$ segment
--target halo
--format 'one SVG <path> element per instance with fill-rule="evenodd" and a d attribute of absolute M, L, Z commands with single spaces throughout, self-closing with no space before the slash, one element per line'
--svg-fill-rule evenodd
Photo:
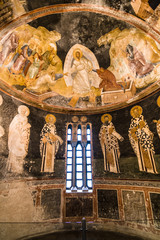
<path fill-rule="evenodd" d="M 86 116 L 82 116 L 80 120 L 82 121 L 80 122 L 87 122 L 87 117 Z"/>
<path fill-rule="evenodd" d="M 141 106 L 137 105 L 133 107 L 132 108 L 130 111 L 130 115 L 133 117 L 135 117 L 134 110 L 137 109 L 138 109 L 139 117 L 141 115 L 143 111 Z"/>
<path fill-rule="evenodd" d="M 45 121 L 48 123 L 53 123 L 53 125 L 56 121 L 56 117 L 55 116 L 51 114 L 47 114 L 45 118 Z"/>
<path fill-rule="evenodd" d="M 28 107 L 24 105 L 20 105 L 18 108 L 18 113 L 23 115 L 27 117 L 30 113 L 30 111 Z"/>
<path fill-rule="evenodd" d="M 76 123 L 77 121 L 78 123 L 79 118 L 77 116 L 73 116 L 72 119 L 72 121 Z"/>
<path fill-rule="evenodd" d="M 160 106 L 160 95 L 157 99 L 157 104 L 159 108 Z"/>
<path fill-rule="evenodd" d="M 102 114 L 101 121 L 103 123 L 105 122 L 105 118 L 107 115 L 110 123 L 112 120 L 112 116 L 109 114 L 104 114 L 103 116 Z"/>
<path fill-rule="evenodd" d="M 80 54 L 80 58 L 81 58 L 83 54 L 81 50 L 78 48 L 77 48 L 73 51 L 73 55 L 74 59 L 77 59 L 76 54 L 78 51 Z"/>

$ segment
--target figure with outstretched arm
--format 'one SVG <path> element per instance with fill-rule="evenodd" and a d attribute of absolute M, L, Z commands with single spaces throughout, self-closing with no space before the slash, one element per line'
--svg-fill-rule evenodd
<path fill-rule="evenodd" d="M 82 51 L 79 49 L 75 49 L 73 53 L 74 61 L 73 59 L 73 64 L 70 70 L 70 74 L 72 75 L 73 81 L 73 92 L 81 94 L 90 92 L 91 86 L 91 84 L 89 72 L 91 72 L 93 67 L 92 68 L 92 63 L 87 59 L 84 57 Z"/>

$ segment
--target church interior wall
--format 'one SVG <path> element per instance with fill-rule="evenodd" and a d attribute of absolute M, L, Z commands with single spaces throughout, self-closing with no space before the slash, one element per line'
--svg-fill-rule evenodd
<path fill-rule="evenodd" d="M 12 19 L 9 15 L 7 25 L 0 25 L 0 159 L 0 239 L 8 240 L 17 239 L 65 239 L 81 239 L 81 221 L 85 217 L 87 225 L 88 239 L 143 239 L 159 239 L 160 233 L 160 141 L 159 132 L 160 101 L 159 92 L 159 45 L 160 41 L 159 22 L 153 27 L 151 21 L 136 16 L 130 1 L 101 1 L 101 6 L 97 5 L 97 1 L 31 1 L 13 1 Z M 69 145 L 75 152 L 79 142 L 83 148 L 87 146 L 88 141 L 91 145 L 92 166 L 91 168 L 92 188 L 73 188 L 66 190 Z M 70 74 L 74 67 L 82 58 L 89 69 L 91 65 L 92 71 L 85 70 L 82 75 L 78 75 L 78 70 Z M 144 71 L 134 65 L 134 72 L 132 59 L 133 51 L 137 51 L 139 56 L 143 59 Z M 107 70 L 112 81 L 108 78 L 107 84 L 100 88 L 102 74 Z M 0 1 L 0 11 L 6 8 L 9 1 Z M 82 140 L 77 138 L 77 125 L 82 131 Z M 68 141 L 69 125 L 72 130 L 72 140 Z M 87 137 L 88 125 L 91 130 L 91 142 Z M 91 78 L 89 88 L 86 92 L 88 78 Z M 75 85 L 80 79 L 86 83 Z M 5 50 L 13 44 L 12 50 Z M 125 21 L 126 13 L 129 18 Z M 74 185 L 74 176 L 71 183 Z M 105 140 L 102 134 L 106 134 Z M 120 19 L 121 10 L 123 13 Z"/>

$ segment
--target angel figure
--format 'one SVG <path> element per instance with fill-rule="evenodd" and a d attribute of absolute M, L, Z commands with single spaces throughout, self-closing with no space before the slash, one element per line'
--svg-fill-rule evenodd
<path fill-rule="evenodd" d="M 115 172 L 113 173 L 118 173 L 120 172 L 119 165 L 118 161 L 120 157 L 120 152 L 119 147 L 118 140 L 123 141 L 124 139 L 120 134 L 116 132 L 115 128 L 112 122 L 112 116 L 109 114 L 104 114 L 101 118 L 101 120 L 103 124 L 101 127 L 99 135 L 99 138 L 103 154 L 104 158 L 104 171 Z"/>
<path fill-rule="evenodd" d="M 45 124 L 41 132 L 40 145 L 40 153 L 42 157 L 41 173 L 42 172 L 54 172 L 54 165 L 55 157 L 60 145 L 63 143 L 63 140 L 57 135 L 55 123 L 56 122 L 56 118 L 54 115 L 50 114 L 48 114 L 45 118 L 46 123 Z"/>
<path fill-rule="evenodd" d="M 132 117 L 130 126 L 129 131 L 129 139 L 133 149 L 138 159 L 139 170 L 142 171 L 152 173 L 157 173 L 154 157 L 153 135 L 153 134 L 150 130 L 148 125 L 142 114 L 142 107 L 137 105 L 137 106 L 132 107 L 130 113 Z"/>

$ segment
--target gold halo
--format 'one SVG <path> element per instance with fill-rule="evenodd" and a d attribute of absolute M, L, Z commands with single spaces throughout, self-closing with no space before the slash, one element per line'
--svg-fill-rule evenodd
<path fill-rule="evenodd" d="M 85 116 L 83 116 L 80 118 L 81 122 L 87 122 L 87 117 Z"/>
<path fill-rule="evenodd" d="M 160 95 L 157 99 L 157 104 L 159 108 L 160 106 Z"/>
<path fill-rule="evenodd" d="M 28 107 L 24 105 L 20 105 L 18 108 L 18 113 L 23 115 L 27 116 L 30 114 L 30 111 Z M 25 111 L 25 112 L 24 113 L 24 111 Z M 23 114 L 22 113 L 23 111 Z"/>
<path fill-rule="evenodd" d="M 130 115 L 133 117 L 135 117 L 134 110 L 137 109 L 138 109 L 139 116 L 142 114 L 142 110 L 143 111 L 141 106 L 137 105 L 133 107 L 132 108 L 130 111 Z"/>
<path fill-rule="evenodd" d="M 77 116 L 73 116 L 72 119 L 73 122 L 75 123 L 79 121 L 79 118 Z"/>
<path fill-rule="evenodd" d="M 78 48 L 73 51 L 73 55 L 74 59 L 77 59 L 76 54 L 78 51 L 80 54 L 80 58 L 81 58 L 83 54 L 81 50 Z"/>
<path fill-rule="evenodd" d="M 48 123 L 53 123 L 53 125 L 56 121 L 56 117 L 55 116 L 51 114 L 47 114 L 45 118 L 45 121 Z"/>
<path fill-rule="evenodd" d="M 110 123 L 112 120 L 112 116 L 109 114 L 104 114 L 103 116 L 102 114 L 101 121 L 103 123 L 106 121 L 104 120 L 107 115 Z"/>

